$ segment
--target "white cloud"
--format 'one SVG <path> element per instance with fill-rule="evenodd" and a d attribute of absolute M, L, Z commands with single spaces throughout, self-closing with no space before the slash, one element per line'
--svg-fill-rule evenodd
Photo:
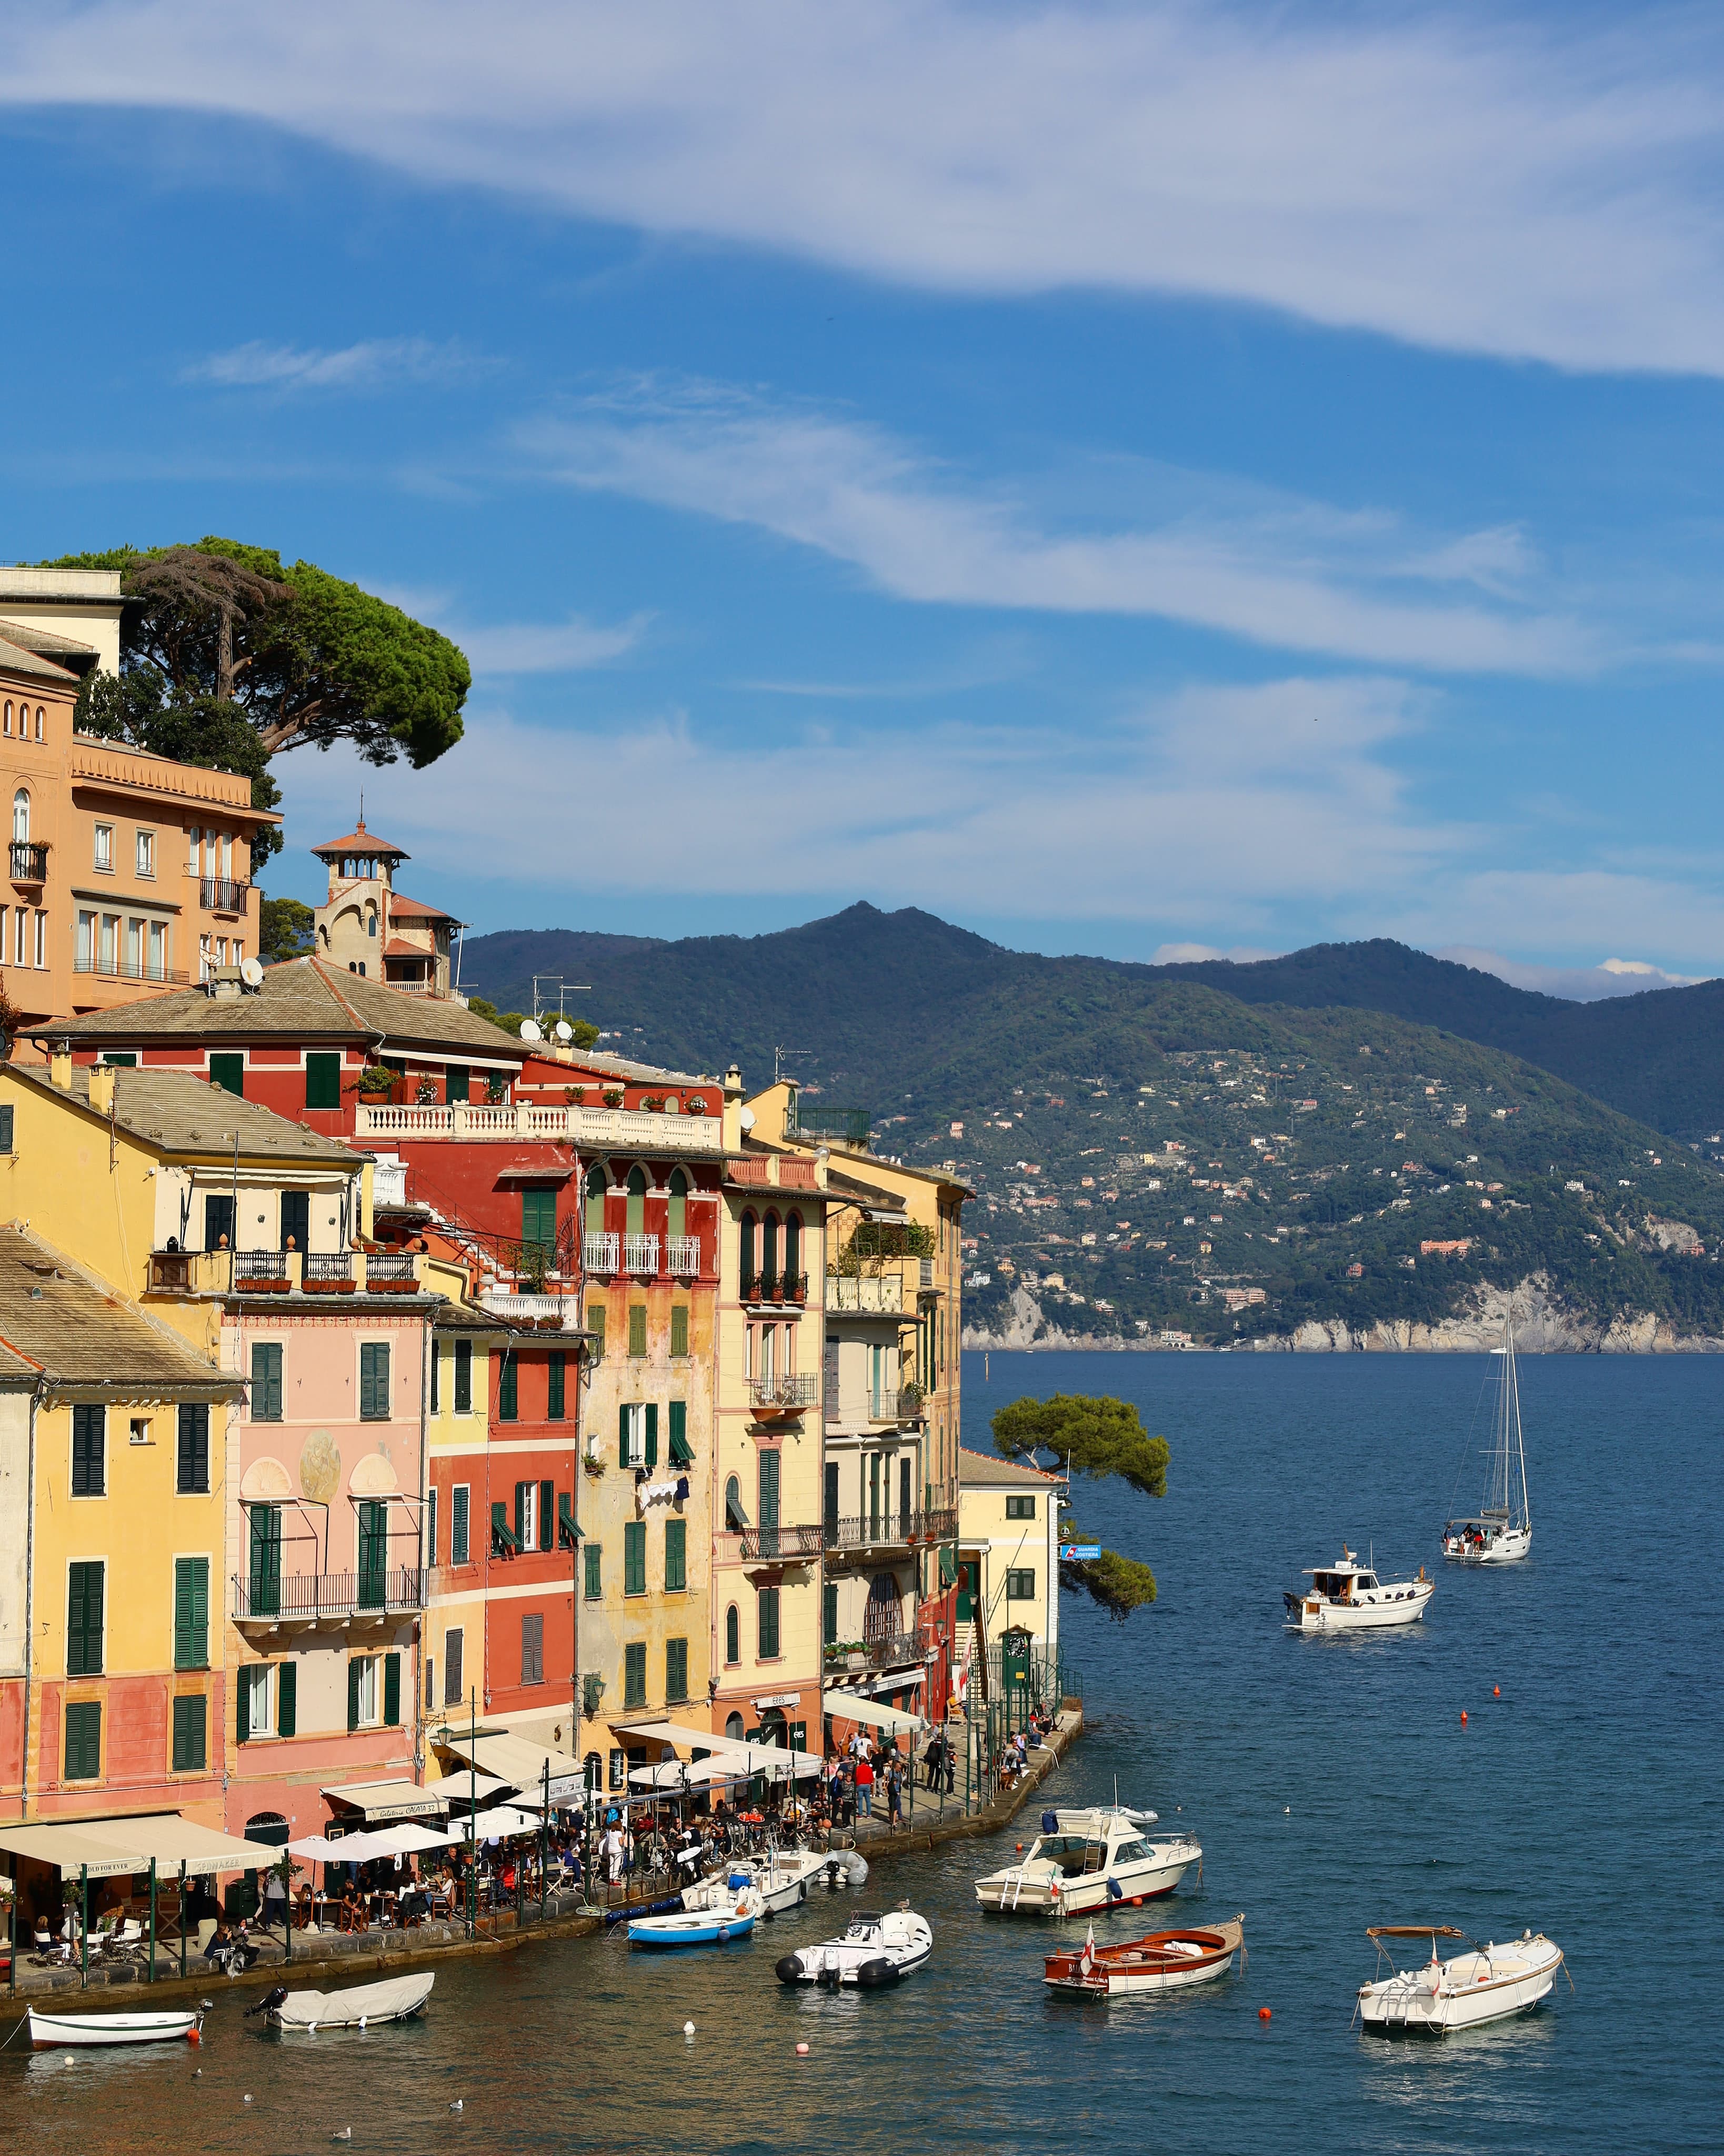
<path fill-rule="evenodd" d="M 393 165 L 437 187 L 472 183 L 659 234 L 706 235 L 936 290 L 1018 294 L 1080 286 L 1239 300 L 1432 346 L 1590 367 L 1724 370 L 1724 285 L 1720 280 L 1718 26 L 1695 9 L 1504 16 L 1471 9 L 1302 10 L 1180 4 L 981 7 L 968 0 L 890 0 L 854 9 L 808 0 L 675 0 L 629 9 L 594 0 L 494 0 L 485 10 L 402 7 L 397 0 L 309 0 L 275 11 L 205 0 L 47 0 L 12 25 L 3 97 L 13 103 L 143 106 L 244 115 Z"/>
<path fill-rule="evenodd" d="M 1560 966 L 1516 959 L 1494 950 L 1465 945 L 1450 945 L 1436 951 L 1434 955 L 1494 974 L 1513 986 L 1569 1000 L 1591 1001 L 1664 988 L 1689 986 L 1711 976 L 1678 973 L 1650 962 L 1608 959 L 1597 965 Z"/>
<path fill-rule="evenodd" d="M 603 665 L 634 650 L 644 634 L 650 618 L 642 613 L 614 626 L 597 624 L 574 615 L 562 623 L 498 624 L 478 628 L 445 625 L 444 631 L 460 644 L 477 675 L 511 675 L 581 670 Z"/>
<path fill-rule="evenodd" d="M 362 391 L 409 382 L 428 383 L 456 381 L 484 371 L 489 364 L 452 342 L 436 344 L 420 337 L 366 340 L 338 349 L 303 348 L 251 341 L 208 357 L 185 369 L 181 378 L 226 388 L 299 390 Z"/>
<path fill-rule="evenodd" d="M 1223 961 L 1232 963 L 1249 963 L 1282 955 L 1277 952 L 1239 946 L 1224 949 L 1197 942 L 1165 943 L 1157 947 L 1148 963 L 1157 965 Z"/>
<path fill-rule="evenodd" d="M 521 449 L 545 477 L 760 528 L 852 564 L 884 592 L 924 603 L 1168 618 L 1296 651 L 1439 671 L 1557 675 L 1582 671 L 1600 655 L 1592 634 L 1559 613 L 1453 598 L 1456 579 L 1504 585 L 1510 567 L 1526 565 L 1525 548 L 1496 531 L 1429 549 L 1383 512 L 1349 513 L 1321 503 L 1282 500 L 1217 482 L 1220 506 L 1204 513 L 1202 476 L 1137 469 L 1138 528 L 1095 532 L 1054 529 L 1009 495 L 967 490 L 957 477 L 880 430 L 808 408 L 777 407 L 708 385 L 643 385 L 592 404 L 572 418 L 537 422 L 521 430 Z"/>

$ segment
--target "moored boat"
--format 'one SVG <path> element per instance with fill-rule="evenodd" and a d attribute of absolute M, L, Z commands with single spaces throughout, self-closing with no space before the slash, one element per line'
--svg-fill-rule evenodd
<path fill-rule="evenodd" d="M 1390 1975 L 1359 1987 L 1357 2010 L 1363 2026 L 1385 2035 L 1419 2034 L 1435 2036 L 1514 2016 L 1533 2009 L 1552 1989 L 1564 1958 L 1561 1949 L 1542 1934 L 1527 1931 L 1509 1944 L 1478 1946 L 1457 1928 L 1448 1926 L 1373 1927 L 1367 1932 L 1383 1958 L 1388 1958 L 1385 1939 L 1429 1938 L 1430 1960 L 1415 1969 L 1397 1970 L 1390 1961 Z M 1437 1943 L 1443 1939 L 1465 1940 L 1465 1950 L 1439 1962 Z"/>
<path fill-rule="evenodd" d="M 198 2010 L 74 2015 L 47 2014 L 32 2006 L 26 2015 L 32 2047 L 38 2050 L 140 2045 L 162 2041 L 200 2040 L 203 2015 Z"/>
<path fill-rule="evenodd" d="M 626 1934 L 629 1945 L 649 1948 L 667 1948 L 710 1944 L 725 1944 L 749 1935 L 760 1912 L 760 1897 L 746 1877 L 740 1887 L 728 1888 L 724 1898 L 715 1897 L 710 1906 L 639 1918 L 629 1922 Z"/>
<path fill-rule="evenodd" d="M 1358 1566 L 1356 1553 L 1343 1547 L 1342 1557 L 1330 1567 L 1310 1568 L 1311 1587 L 1305 1591 L 1284 1593 L 1288 1629 L 1322 1633 L 1403 1626 L 1421 1620 L 1435 1587 L 1421 1567 L 1417 1579 L 1383 1583 L 1372 1568 Z"/>
<path fill-rule="evenodd" d="M 415 1973 L 328 1993 L 310 1989 L 291 1992 L 279 1984 L 248 2013 L 264 2013 L 270 2025 L 284 2031 L 310 2034 L 346 2028 L 362 2029 L 408 2018 L 423 2010 L 434 1984 L 434 1973 Z"/>
<path fill-rule="evenodd" d="M 1489 1450 L 1483 1502 L 1478 1515 L 1450 1518 L 1444 1525 L 1441 1539 L 1445 1559 L 1467 1564 L 1498 1564 L 1521 1561 L 1529 1554 L 1532 1536 L 1512 1327 L 1505 1322 L 1503 1344 L 1491 1353 L 1500 1362 L 1492 1443 Z"/>
<path fill-rule="evenodd" d="M 882 1914 L 857 1912 L 841 1938 L 824 1942 L 781 1957 L 774 1969 L 779 1981 L 788 1984 L 807 1983 L 834 1989 L 844 1984 L 872 1989 L 889 1987 L 921 1965 L 931 1953 L 931 1929 L 925 1919 L 906 1907 Z"/>
<path fill-rule="evenodd" d="M 1229 1922 L 1153 1933 L 1132 1941 L 1096 1947 L 1092 1929 L 1081 1949 L 1063 1949 L 1044 1958 L 1044 1982 L 1055 1991 L 1091 1998 L 1106 1998 L 1176 1990 L 1217 1979 L 1230 1973 L 1234 1954 L 1243 1948 L 1244 1913 Z"/>
<path fill-rule="evenodd" d="M 1200 1862 L 1203 1851 L 1195 1838 L 1182 1833 L 1165 1837 L 1148 1837 L 1144 1830 L 1157 1824 L 1157 1814 L 1116 1805 L 1079 1810 L 1065 1809 L 1043 1813 L 1040 1835 L 1020 1860 L 976 1881 L 975 1892 L 984 1911 L 1070 1917 L 1100 1909 L 1131 1906 L 1171 1893 L 1190 1867 Z"/>

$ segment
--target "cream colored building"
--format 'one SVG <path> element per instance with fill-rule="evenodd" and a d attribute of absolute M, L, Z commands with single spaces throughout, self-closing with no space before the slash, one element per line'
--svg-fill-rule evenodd
<path fill-rule="evenodd" d="M 959 1614 L 965 1647 L 996 1647 L 1007 1631 L 1024 1630 L 1034 1647 L 1055 1650 L 1059 1643 L 1058 1561 L 1060 1500 L 1065 1488 L 1063 1478 L 1017 1462 L 959 1450 Z"/>
<path fill-rule="evenodd" d="M 310 850 L 328 868 L 329 881 L 326 902 L 316 911 L 316 953 L 351 973 L 393 986 L 406 993 L 447 998 L 453 991 L 454 938 L 465 925 L 438 908 L 410 898 L 393 887 L 395 870 L 409 857 L 403 850 L 367 832 L 362 816 L 354 832 Z"/>

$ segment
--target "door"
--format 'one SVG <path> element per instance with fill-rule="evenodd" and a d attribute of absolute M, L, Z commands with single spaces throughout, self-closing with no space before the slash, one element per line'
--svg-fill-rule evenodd
<path fill-rule="evenodd" d="M 222 1247 L 232 1247 L 235 1224 L 235 1202 L 232 1194 L 206 1194 L 204 1218 L 204 1247 L 208 1251 Z"/>
<path fill-rule="evenodd" d="M 308 1248 L 310 1194 L 303 1191 L 284 1190 L 280 1200 L 280 1247 L 284 1251 L 290 1248 L 304 1252 Z"/>
<path fill-rule="evenodd" d="M 367 1500 L 358 1507 L 359 1557 L 358 1601 L 362 1608 L 376 1609 L 383 1607 L 386 1598 L 387 1546 L 387 1507 L 382 1502 Z"/>

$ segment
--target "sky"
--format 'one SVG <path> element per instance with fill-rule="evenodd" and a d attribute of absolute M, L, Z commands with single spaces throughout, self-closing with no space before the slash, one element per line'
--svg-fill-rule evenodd
<path fill-rule="evenodd" d="M 321 874 L 304 849 L 366 820 L 413 855 L 403 882 L 484 930 L 568 927 L 665 936 L 765 932 L 868 901 L 921 906 L 1017 947 L 1142 958 L 1269 952 L 1380 934 L 1585 996 L 1724 972 L 1719 701 L 1724 682 L 1724 18 L 1696 8 L 905 4 L 844 10 L 792 0 L 245 4 L 244 0 L 13 0 L 0 98 L 0 179 L 16 218 L 0 552 L 15 560 L 223 534 L 355 579 L 456 638 L 475 669 L 462 743 L 423 773 L 305 749 L 278 757 L 289 834 L 269 888 L 315 899 Z"/>

